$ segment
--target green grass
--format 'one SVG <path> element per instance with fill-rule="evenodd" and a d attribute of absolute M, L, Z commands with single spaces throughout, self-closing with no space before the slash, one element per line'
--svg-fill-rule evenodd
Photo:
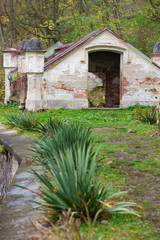
<path fill-rule="evenodd" d="M 152 191 L 144 185 L 146 179 L 150 183 L 146 186 L 154 185 L 154 180 L 153 176 L 158 177 L 160 176 L 160 136 L 152 137 L 151 134 L 154 134 L 158 129 L 157 125 L 152 125 L 134 120 L 131 115 L 133 108 L 128 109 L 104 110 L 73 110 L 67 109 L 51 110 L 44 112 L 38 112 L 33 114 L 36 119 L 42 123 L 46 123 L 51 116 L 55 117 L 58 119 L 63 119 L 67 122 L 82 122 L 85 126 L 93 128 L 93 133 L 97 140 L 96 144 L 100 149 L 100 158 L 104 158 L 98 164 L 98 175 L 104 185 L 109 181 L 112 183 L 112 190 L 111 194 L 117 192 L 131 189 L 134 194 L 128 196 L 128 200 L 138 202 L 144 209 L 142 215 L 142 219 L 127 216 L 125 217 L 116 216 L 105 223 L 97 222 L 94 231 L 96 235 L 96 239 L 102 235 L 104 239 L 112 239 L 116 240 L 131 239 L 143 239 L 158 240 L 157 227 L 145 214 L 149 212 L 148 216 L 159 211 L 159 209 L 151 202 L 147 199 L 143 199 L 135 192 L 142 188 L 144 192 L 152 195 Z M 0 122 L 6 123 L 5 114 L 18 112 L 17 106 L 6 106 L 2 105 L 0 108 Z M 145 178 L 137 175 L 137 178 L 129 175 L 135 171 L 139 174 L 145 174 Z M 81 229 L 84 233 L 88 231 L 88 228 L 86 224 L 82 224 Z M 135 129 L 137 133 L 128 133 L 128 129 Z M 28 131 L 24 133 L 33 137 L 36 135 Z"/>
<path fill-rule="evenodd" d="M 94 232 L 95 240 L 99 238 L 101 235 L 102 239 L 109 240 L 113 239 L 114 240 L 132 240 L 137 239 L 144 240 L 158 240 L 158 234 L 156 237 L 156 233 L 152 238 L 153 232 L 156 232 L 156 228 L 154 226 L 151 230 L 150 225 L 150 223 L 148 222 L 143 221 L 134 217 L 126 217 L 116 216 L 109 220 L 110 221 L 99 224 L 96 224 L 96 225 L 93 230 Z M 82 231 L 87 233 L 88 229 L 87 225 L 86 224 L 82 224 L 81 229 Z"/>
<path fill-rule="evenodd" d="M 129 131 L 128 130 L 128 129 L 133 128 L 137 130 L 139 132 L 145 132 L 153 129 L 155 127 L 148 124 L 142 123 L 136 120 L 135 121 L 131 115 L 132 110 L 133 112 L 133 107 L 126 109 L 104 110 L 73 110 L 67 109 L 49 110 L 42 112 L 37 112 L 33 114 L 36 119 L 43 123 L 47 122 L 50 117 L 55 117 L 59 119 L 63 119 L 67 122 L 73 121 L 74 122 L 78 122 L 76 121 L 83 123 L 85 126 L 93 128 L 102 127 L 114 127 L 119 130 L 125 132 Z M 17 105 L 0 105 L 0 121 L 4 123 L 6 122 L 5 115 L 12 112 L 13 113 L 18 111 Z"/>
<path fill-rule="evenodd" d="M 13 113 L 15 113 L 19 112 L 18 107 L 15 103 L 15 105 L 13 104 L 14 105 L 8 104 L 4 105 L 0 105 L 0 122 L 5 123 L 7 122 L 7 119 L 5 117 L 7 114 L 15 112 Z"/>

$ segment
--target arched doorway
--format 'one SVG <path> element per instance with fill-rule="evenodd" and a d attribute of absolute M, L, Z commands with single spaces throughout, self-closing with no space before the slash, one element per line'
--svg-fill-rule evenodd
<path fill-rule="evenodd" d="M 91 73 L 90 76 L 90 83 L 92 83 L 89 90 L 90 91 L 98 88 L 98 87 L 102 89 L 103 94 L 101 94 L 101 98 L 103 96 L 104 101 L 103 102 L 103 107 L 101 104 L 101 107 L 112 108 L 118 108 L 120 105 L 120 54 L 118 53 L 113 52 L 109 51 L 96 51 L 94 52 L 89 52 L 88 59 L 88 72 Z"/>

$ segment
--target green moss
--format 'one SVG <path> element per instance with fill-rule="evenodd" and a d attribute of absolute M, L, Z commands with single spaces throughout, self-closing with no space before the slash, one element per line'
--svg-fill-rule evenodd
<path fill-rule="evenodd" d="M 0 153 L 4 153 L 5 149 L 3 145 L 0 145 Z"/>
<path fill-rule="evenodd" d="M 92 91 L 88 93 L 88 98 L 90 105 L 90 106 L 95 107 L 105 107 L 105 89 L 102 88 L 102 87 L 98 87 Z"/>

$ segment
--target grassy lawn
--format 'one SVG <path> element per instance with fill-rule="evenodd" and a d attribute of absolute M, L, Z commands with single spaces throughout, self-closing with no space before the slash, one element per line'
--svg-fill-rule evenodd
<path fill-rule="evenodd" d="M 159 240 L 160 228 L 160 190 L 159 186 L 160 178 L 160 134 L 157 126 L 138 122 L 131 117 L 132 107 L 127 109 L 111 110 L 72 110 L 68 109 L 50 110 L 46 112 L 40 112 L 34 113 L 35 118 L 44 123 L 51 117 L 62 119 L 67 122 L 71 121 L 84 123 L 84 125 L 93 129 L 93 133 L 96 137 L 97 141 L 97 145 L 100 149 L 100 158 L 104 159 L 98 162 L 98 173 L 103 185 L 109 181 L 112 183 L 112 189 L 111 193 L 118 191 L 128 190 L 127 194 L 120 199 L 123 201 L 135 201 L 144 208 L 140 212 L 142 217 L 138 218 L 133 216 L 115 216 L 108 220 L 101 222 L 97 222 L 93 230 L 95 233 L 95 240 L 102 235 L 102 239 L 112 239 L 116 240 L 129 239 L 155 239 Z M 0 107 L 0 122 L 5 123 L 6 122 L 5 115 L 12 112 L 18 112 L 17 106 L 4 106 L 4 105 Z M 87 235 L 88 229 L 87 224 L 81 224 L 81 230 Z M 135 129 L 137 133 L 129 133 L 128 129 Z M 24 132 L 24 134 L 35 136 L 33 133 Z"/>

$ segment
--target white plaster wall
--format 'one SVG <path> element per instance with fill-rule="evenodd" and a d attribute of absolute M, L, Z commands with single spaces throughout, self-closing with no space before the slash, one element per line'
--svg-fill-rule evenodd
<path fill-rule="evenodd" d="M 121 100 L 122 107 L 126 107 L 139 103 L 143 105 L 157 105 L 160 93 L 160 69 L 159 69 L 148 61 L 132 50 L 129 50 L 131 59 L 131 62 L 123 65 L 123 76 L 122 81 L 123 79 L 122 88 L 122 102 Z"/>
<path fill-rule="evenodd" d="M 27 97 L 25 106 L 26 108 L 27 109 L 31 111 L 36 111 L 37 109 L 41 109 L 43 108 L 42 104 L 42 100 L 43 88 L 42 90 L 43 83 L 42 78 L 42 74 L 44 71 L 44 52 L 42 51 L 27 51 L 29 52 L 25 52 L 25 56 L 23 58 L 24 64 L 21 69 L 23 70 L 25 64 L 25 71 L 27 74 Z"/>
<path fill-rule="evenodd" d="M 16 54 L 14 57 L 13 52 L 9 51 L 11 52 L 4 52 L 3 55 L 3 66 L 5 69 L 5 103 L 9 102 L 10 100 L 10 94 L 11 96 L 10 87 L 10 82 L 8 78 L 9 73 L 14 70 L 18 67 L 18 57 Z M 12 51 L 16 51 L 16 49 L 12 49 Z"/>
<path fill-rule="evenodd" d="M 98 87 L 102 87 L 103 86 L 103 82 L 102 81 L 99 77 L 94 74 L 90 72 L 88 72 L 88 92 L 92 91 L 94 88 Z"/>
<path fill-rule="evenodd" d="M 42 53 L 38 51 L 32 51 L 34 52 L 30 51 L 32 52 L 25 52 L 25 72 L 32 73 L 43 73 L 44 69 L 44 53 Z"/>
<path fill-rule="evenodd" d="M 27 94 L 26 105 L 26 109 L 28 109 L 30 111 L 34 111 L 38 109 L 42 109 L 42 94 L 41 96 L 42 90 L 41 91 L 42 85 L 42 74 L 27 74 L 28 89 Z"/>
<path fill-rule="evenodd" d="M 87 79 L 88 67 L 87 63 L 81 63 L 81 49 L 80 49 L 75 53 L 71 54 L 68 58 L 64 58 L 63 61 L 52 68 L 49 69 L 44 72 L 42 79 L 46 79 L 46 93 L 43 97 L 44 106 L 45 108 L 49 108 L 52 103 L 55 105 L 50 107 L 58 108 L 60 107 L 75 108 L 79 108 L 88 107 L 87 92 Z"/>
<path fill-rule="evenodd" d="M 5 68 L 5 102 L 6 104 L 9 100 L 10 102 L 10 94 L 11 96 L 10 87 L 10 82 L 8 78 L 9 73 L 15 69 L 14 67 L 10 68 Z"/>
<path fill-rule="evenodd" d="M 117 52 L 121 54 L 121 96 L 120 107 L 127 107 L 135 104 L 138 102 L 145 105 L 150 105 L 157 104 L 160 91 L 160 70 L 134 49 L 124 42 L 107 31 L 105 31 L 64 58 L 54 66 L 46 70 L 41 78 L 46 80 L 46 85 L 43 96 L 44 107 L 49 107 L 53 108 L 64 107 L 79 108 L 88 106 L 87 96 L 88 84 L 88 52 L 99 50 L 104 50 Z"/>
<path fill-rule="evenodd" d="M 151 57 L 153 61 L 157 63 L 159 66 L 160 64 L 160 55 L 159 53 L 156 57 L 156 54 L 152 54 L 152 57 Z"/>
<path fill-rule="evenodd" d="M 3 67 L 6 68 L 10 67 L 15 68 L 17 68 L 18 64 L 17 59 L 18 58 L 17 55 L 15 56 L 12 55 L 12 52 L 7 52 L 3 53 Z M 16 52 L 16 49 L 15 50 Z"/>
<path fill-rule="evenodd" d="M 23 53 L 20 55 L 18 55 L 18 72 L 21 73 L 25 73 L 26 71 L 26 61 L 25 54 Z"/>

